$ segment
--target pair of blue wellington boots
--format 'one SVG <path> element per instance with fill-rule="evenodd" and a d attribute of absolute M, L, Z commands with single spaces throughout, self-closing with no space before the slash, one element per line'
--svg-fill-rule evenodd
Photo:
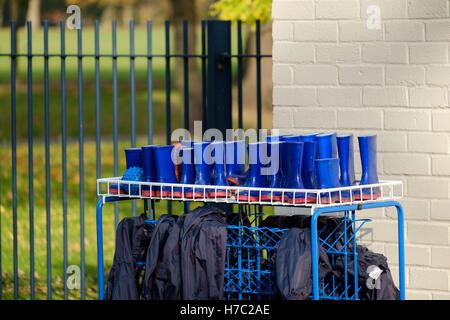
<path fill-rule="evenodd" d="M 319 189 L 323 189 L 341 187 L 348 187 L 356 185 L 354 166 L 353 143 L 353 134 L 338 136 L 334 134 L 327 135 L 318 135 L 318 159 L 315 160 L 316 175 Z M 368 136 L 359 136 L 358 139 L 360 154 L 362 173 L 361 179 L 358 185 L 367 185 L 379 183 L 377 172 L 376 145 L 376 135 L 370 135 Z M 362 188 L 359 190 L 343 190 L 339 192 L 330 192 L 321 194 L 321 203 L 347 202 L 351 199 L 356 200 L 374 200 L 379 198 L 381 194 L 380 189 L 376 187 L 374 188 Z M 339 158 L 336 156 L 334 144 L 338 149 Z M 320 139 L 326 139 L 325 143 L 321 143 Z"/>
<path fill-rule="evenodd" d="M 289 189 L 302 189 L 313 188 L 315 184 L 315 180 L 313 167 L 316 154 L 316 142 L 314 141 L 316 134 L 312 135 L 306 135 L 296 136 L 292 135 L 272 136 L 268 136 L 267 140 L 270 162 L 269 166 L 273 171 L 269 172 L 268 179 L 268 183 L 264 187 L 278 189 L 278 188 Z M 265 201 L 297 203 L 310 203 L 315 201 L 315 196 L 301 192 L 263 191 L 260 200 Z M 257 201 L 256 197 L 250 201 Z"/>

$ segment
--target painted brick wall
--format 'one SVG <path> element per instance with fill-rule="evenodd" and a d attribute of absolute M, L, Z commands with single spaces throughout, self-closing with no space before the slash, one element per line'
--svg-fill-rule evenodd
<path fill-rule="evenodd" d="M 449 0 L 273 0 L 273 126 L 283 132 L 298 133 L 317 131 L 353 132 L 357 135 L 377 133 L 378 137 L 378 167 L 380 178 L 402 180 L 406 197 L 402 202 L 406 215 L 405 225 L 407 270 L 406 275 L 407 299 L 450 299 L 450 155 L 449 151 L 450 115 L 449 103 L 450 75 L 449 51 L 450 43 Z M 398 274 L 397 260 L 395 212 L 390 210 L 375 210 L 368 213 L 374 220 L 369 227 L 369 232 L 360 239 L 370 244 L 371 249 L 386 254 L 396 279 Z M 381 24 L 379 30 L 367 28 L 367 8 L 373 4 L 380 8 Z M 360 175 L 359 155 L 355 154 L 357 174 Z"/>

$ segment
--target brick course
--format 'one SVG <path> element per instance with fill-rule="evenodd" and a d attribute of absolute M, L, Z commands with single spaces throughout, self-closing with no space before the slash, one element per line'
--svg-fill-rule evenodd
<path fill-rule="evenodd" d="M 404 197 L 405 218 L 407 299 L 450 299 L 450 116 L 450 70 L 449 49 L 450 31 L 449 0 L 441 0 L 273 0 L 273 102 L 274 106 L 273 127 L 292 133 L 314 132 L 318 130 L 360 134 L 378 133 L 378 168 L 380 178 L 404 181 Z M 362 240 L 388 257 L 394 277 L 398 276 L 396 215 L 394 210 L 375 210 L 367 214 L 375 220 L 366 226 L 372 230 Z M 367 29 L 368 6 L 379 5 L 381 18 L 380 29 Z M 359 155 L 355 153 L 356 171 L 360 175 Z M 354 151 L 358 152 L 357 139 Z"/>

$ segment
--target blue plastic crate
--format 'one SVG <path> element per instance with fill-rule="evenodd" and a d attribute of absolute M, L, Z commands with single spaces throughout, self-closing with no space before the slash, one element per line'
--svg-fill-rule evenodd
<path fill-rule="evenodd" d="M 261 300 L 272 299 L 276 296 L 275 279 L 275 253 L 281 238 L 288 229 L 261 227 L 256 226 L 262 221 L 264 214 L 260 213 L 249 213 L 242 211 L 227 228 L 226 259 L 224 273 L 224 298 L 228 300 Z M 369 219 L 352 220 L 349 213 L 345 213 L 339 223 L 331 229 L 328 225 L 318 231 L 319 243 L 329 257 L 331 265 L 334 265 L 338 256 L 348 261 L 352 260 L 355 255 L 354 248 L 356 244 L 356 236 L 362 227 Z M 344 300 L 358 300 L 358 293 L 361 288 L 357 281 L 357 277 L 345 277 L 343 281 L 332 272 L 319 281 L 319 299 Z M 345 263 L 344 271 L 346 275 L 350 264 Z M 147 223 L 156 224 L 155 220 L 146 220 Z M 358 266 L 353 264 L 356 276 Z M 138 264 L 141 268 L 144 263 Z M 245 222 L 246 225 L 239 225 Z"/>
<path fill-rule="evenodd" d="M 274 268 L 273 259 L 276 248 L 285 229 L 248 226 L 234 226 L 232 225 L 227 227 L 227 254 L 225 268 L 224 295 L 226 299 L 261 299 L 273 297 L 275 293 L 274 286 Z"/>
<path fill-rule="evenodd" d="M 240 300 L 255 299 L 270 299 L 276 297 L 275 278 L 275 256 L 277 247 L 283 234 L 287 229 L 257 227 L 265 214 L 241 212 L 237 217 L 237 222 L 247 221 L 246 225 L 231 225 L 227 227 L 228 232 L 227 241 L 227 253 L 225 269 L 225 278 L 224 287 L 225 299 L 236 299 Z M 345 212 L 338 224 L 331 227 L 327 225 L 318 230 L 319 244 L 327 254 L 333 269 L 338 257 L 345 262 L 343 271 L 345 275 L 344 279 L 337 277 L 333 271 L 319 281 L 319 299 L 346 300 L 358 300 L 358 291 L 362 288 L 358 283 L 357 275 L 358 265 L 353 263 L 356 253 L 354 249 L 356 245 L 356 236 L 363 226 L 370 219 L 351 219 L 351 213 Z M 352 260 L 352 267 L 355 272 L 353 277 L 347 276 L 349 264 Z"/>

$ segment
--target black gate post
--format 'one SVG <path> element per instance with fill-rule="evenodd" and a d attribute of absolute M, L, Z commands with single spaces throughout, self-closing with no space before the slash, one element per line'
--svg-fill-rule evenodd
<path fill-rule="evenodd" d="M 226 138 L 226 129 L 232 129 L 232 84 L 231 61 L 231 21 L 209 20 L 207 23 L 207 37 L 208 59 L 207 88 L 207 123 L 202 125 L 204 129 L 215 128 L 221 130 L 224 141 Z M 213 204 L 228 213 L 232 213 L 234 207 L 230 204 Z"/>
<path fill-rule="evenodd" d="M 209 20 L 207 24 L 208 66 L 207 95 L 207 124 L 204 124 L 204 128 L 215 128 L 221 131 L 225 140 L 226 129 L 232 128 L 232 88 L 231 65 L 231 21 Z"/>

